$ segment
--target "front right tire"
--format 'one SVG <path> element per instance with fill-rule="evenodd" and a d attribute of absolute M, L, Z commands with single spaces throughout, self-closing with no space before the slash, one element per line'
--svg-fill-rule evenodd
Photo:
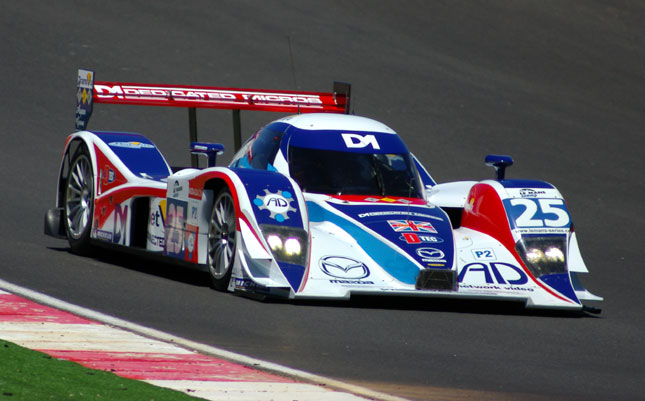
<path fill-rule="evenodd" d="M 207 263 L 210 274 L 212 287 L 217 290 L 222 291 L 226 291 L 230 282 L 235 256 L 237 236 L 235 202 L 228 188 L 223 188 L 216 197 L 209 221 L 208 244 L 208 258 Z"/>

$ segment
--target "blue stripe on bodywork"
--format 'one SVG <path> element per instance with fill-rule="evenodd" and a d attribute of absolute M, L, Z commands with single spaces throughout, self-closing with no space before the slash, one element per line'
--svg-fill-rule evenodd
<path fill-rule="evenodd" d="M 250 202 L 253 206 L 254 215 L 258 224 L 278 225 L 303 229 L 303 221 L 295 190 L 288 178 L 279 173 L 265 170 L 242 168 L 232 168 L 244 185 Z M 277 261 L 280 269 L 294 291 L 297 291 L 304 277 L 305 266 Z"/>
<path fill-rule="evenodd" d="M 393 204 L 381 203 L 366 205 L 331 203 L 330 206 L 373 230 L 396 246 L 424 267 L 452 269 L 454 254 L 454 243 L 449 218 L 443 210 L 437 207 L 430 207 L 418 205 Z M 433 259 L 432 254 L 437 255 Z"/>
<path fill-rule="evenodd" d="M 244 168 L 233 168 L 233 170 L 243 182 L 250 201 L 253 206 L 253 210 L 258 224 L 269 224 L 303 228 L 303 222 L 297 200 L 295 197 L 296 192 L 288 178 L 279 173 L 270 171 Z M 274 212 L 280 205 L 275 202 L 281 202 L 285 204 L 284 210 L 279 213 Z"/>
<path fill-rule="evenodd" d="M 328 211 L 314 202 L 309 201 L 307 204 L 310 222 L 319 222 L 328 221 L 340 227 L 354 238 L 362 249 L 377 263 L 388 273 L 401 282 L 408 284 L 414 284 L 421 268 L 385 244 L 368 233 L 362 228 L 346 219 L 334 213 Z"/>
<path fill-rule="evenodd" d="M 559 274 L 542 275 L 539 279 L 552 288 L 556 290 L 568 298 L 574 301 L 579 304 L 581 303 L 576 295 L 568 273 L 557 273 Z"/>
<path fill-rule="evenodd" d="M 280 269 L 289 283 L 291 287 L 294 291 L 297 291 L 303 279 L 305 271 L 305 267 L 300 265 L 293 264 L 284 262 L 278 262 Z"/>
<path fill-rule="evenodd" d="M 405 145 L 398 135 L 389 133 L 343 130 L 305 130 L 297 128 L 293 126 L 289 126 L 285 133 L 282 143 L 282 152 L 287 155 L 286 145 L 304 148 L 350 152 L 357 153 L 394 153 L 398 154 L 403 153 L 409 153 Z M 356 138 L 369 138 L 374 140 L 378 146 L 378 149 L 371 143 L 367 143 L 363 146 L 354 146 L 349 149 L 343 138 L 343 134 L 355 135 Z"/>
<path fill-rule="evenodd" d="M 132 173 L 139 177 L 153 179 L 159 181 L 169 176 L 171 172 L 164 158 L 154 144 L 148 139 L 142 135 L 133 133 L 94 132 L 94 134 L 110 147 L 110 148 Z"/>
<path fill-rule="evenodd" d="M 533 180 L 509 179 L 507 180 L 502 180 L 498 182 L 506 188 L 537 188 L 554 189 L 553 185 L 543 181 Z"/>

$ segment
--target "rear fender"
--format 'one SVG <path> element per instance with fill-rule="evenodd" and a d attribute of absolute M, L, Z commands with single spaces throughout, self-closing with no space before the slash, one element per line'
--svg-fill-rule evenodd
<path fill-rule="evenodd" d="M 71 163 L 80 146 L 84 146 L 89 155 L 93 170 L 94 196 L 94 213 L 92 217 L 91 238 L 120 245 L 129 246 L 133 245 L 132 240 L 134 229 L 139 230 L 139 224 L 134 227 L 135 209 L 146 215 L 148 208 L 136 206 L 142 204 L 134 198 L 155 198 L 164 197 L 166 190 L 165 177 L 169 174 L 170 170 L 162 155 L 152 143 L 141 135 L 135 134 L 96 133 L 88 131 L 82 131 L 69 135 L 66 141 L 59 173 L 56 204 L 59 211 L 64 206 L 64 193 Z M 145 221 L 148 216 L 139 216 L 138 220 Z M 142 240 L 136 245 L 143 246 L 146 240 Z M 64 231 L 59 223 L 58 233 Z M 145 231 L 145 223 L 141 229 Z"/>
<path fill-rule="evenodd" d="M 96 185 L 96 171 L 97 171 L 95 150 L 93 144 L 94 137 L 92 133 L 87 131 L 72 133 L 66 139 L 63 151 L 61 163 L 58 176 L 56 207 L 63 207 L 63 201 L 65 186 L 69 172 L 69 170 L 73 158 L 79 146 L 83 146 L 89 151 L 90 159 L 92 163 L 94 180 Z"/>
<path fill-rule="evenodd" d="M 155 145 L 142 135 L 126 133 L 96 133 L 88 131 L 81 131 L 69 135 L 66 141 L 59 173 L 59 178 L 57 192 L 57 206 L 62 207 L 63 194 L 69 166 L 79 144 L 83 144 L 89 152 L 93 168 L 95 188 L 95 193 L 97 197 L 117 186 L 127 183 L 136 183 L 146 180 L 163 181 L 171 173 L 171 169 Z"/>
<path fill-rule="evenodd" d="M 71 133 L 66 139 L 62 154 L 61 164 L 60 164 L 57 183 L 55 208 L 48 210 L 45 220 L 45 233 L 60 238 L 67 238 L 67 234 L 65 230 L 63 221 L 64 217 L 63 209 L 64 205 L 65 188 L 73 159 L 80 147 L 84 147 L 88 151 L 93 171 L 94 193 L 97 194 L 97 170 L 98 172 L 94 142 L 97 138 L 90 132 L 86 131 Z"/>

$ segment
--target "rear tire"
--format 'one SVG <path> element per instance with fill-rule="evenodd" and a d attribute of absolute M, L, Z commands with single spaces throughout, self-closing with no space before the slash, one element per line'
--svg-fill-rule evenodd
<path fill-rule="evenodd" d="M 90 236 L 93 214 L 94 192 L 93 169 L 89 154 L 85 146 L 81 145 L 76 152 L 73 158 L 67 179 L 64 196 L 63 215 L 64 226 L 71 249 L 72 253 L 85 254 L 90 250 Z"/>
<path fill-rule="evenodd" d="M 219 291 L 226 291 L 230 282 L 235 256 L 237 236 L 235 202 L 228 188 L 224 188 L 217 195 L 215 199 L 209 222 L 207 264 L 210 274 L 212 287 Z"/>

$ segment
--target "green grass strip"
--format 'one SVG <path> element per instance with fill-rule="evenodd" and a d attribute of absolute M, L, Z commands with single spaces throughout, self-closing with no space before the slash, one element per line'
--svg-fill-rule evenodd
<path fill-rule="evenodd" d="M 120 377 L 110 372 L 103 371 L 86 368 L 74 362 L 57 359 L 43 353 L 27 349 L 0 339 L 0 400 L 5 401 L 86 400 L 119 401 L 167 401 L 200 400 L 183 393 L 168 389 L 160 388 L 144 382 Z"/>

